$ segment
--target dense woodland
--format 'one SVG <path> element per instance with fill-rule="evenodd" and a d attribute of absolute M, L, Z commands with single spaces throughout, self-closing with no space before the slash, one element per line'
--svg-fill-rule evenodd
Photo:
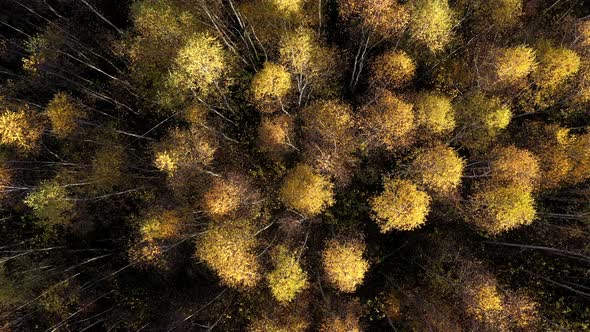
<path fill-rule="evenodd" d="M 590 4 L 578 0 L 0 0 L 0 331 L 324 331 L 590 331 Z"/>

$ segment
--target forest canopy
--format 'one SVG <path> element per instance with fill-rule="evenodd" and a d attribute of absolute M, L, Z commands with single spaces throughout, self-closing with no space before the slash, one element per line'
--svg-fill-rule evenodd
<path fill-rule="evenodd" d="M 0 331 L 170 331 L 331 332 L 396 331 L 483 332 L 590 331 L 590 3 L 578 0 L 0 0 Z"/>

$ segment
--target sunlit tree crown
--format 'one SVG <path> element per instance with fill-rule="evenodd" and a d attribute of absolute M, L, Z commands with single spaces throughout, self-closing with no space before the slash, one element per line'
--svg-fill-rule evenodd
<path fill-rule="evenodd" d="M 381 232 L 384 233 L 394 230 L 399 230 L 406 231 L 420 228 L 426 221 L 426 217 L 430 210 L 430 204 L 431 200 L 428 194 L 422 191 L 414 184 L 407 180 L 385 178 L 383 183 L 384 189 L 381 194 L 371 199 L 370 203 L 372 211 L 372 217 L 379 226 Z"/>
<path fill-rule="evenodd" d="M 414 109 L 416 114 L 416 120 L 417 124 L 425 129 L 428 133 L 439 134 L 447 133 L 455 128 L 455 116 L 453 106 L 450 98 L 441 94 L 429 92 L 419 94 L 414 105 Z"/>
<path fill-rule="evenodd" d="M 454 24 L 453 12 L 450 8 L 447 0 L 414 0 L 412 3 L 412 18 L 410 24 L 410 28 L 409 32 L 412 39 L 423 45 L 434 53 L 442 51 L 450 42 L 453 35 L 452 29 Z"/>
<path fill-rule="evenodd" d="M 258 104 L 259 102 L 262 111 L 274 111 L 278 108 L 272 106 L 273 103 L 281 103 L 284 98 L 292 88 L 291 75 L 284 66 L 268 62 L 266 62 L 261 70 L 253 78 L 251 87 L 254 99 Z"/>
<path fill-rule="evenodd" d="M 39 141 L 43 133 L 43 128 L 34 113 L 23 110 L 14 111 L 8 110 L 4 110 L 0 115 L 0 144 L 12 146 L 27 152 L 34 151 L 38 146 Z"/>
<path fill-rule="evenodd" d="M 388 150 L 393 150 L 408 146 L 411 142 L 411 135 L 416 126 L 413 105 L 402 100 L 388 90 L 379 90 L 376 95 L 374 102 L 367 107 L 365 115 L 365 131 L 371 141 L 375 141 L 375 144 L 383 146 Z"/>
<path fill-rule="evenodd" d="M 247 288 L 254 287 L 262 277 L 260 264 L 254 251 L 257 245 L 257 240 L 254 235 L 256 231 L 252 222 L 247 220 L 233 220 L 220 223 L 211 223 L 198 242 L 197 247 L 196 255 L 218 274 L 224 284 L 235 288 L 243 287 Z"/>
<path fill-rule="evenodd" d="M 368 261 L 363 257 L 365 249 L 365 243 L 355 240 L 344 241 L 338 240 L 329 240 L 325 248 L 322 253 L 322 261 L 325 273 L 327 278 L 334 287 L 340 291 L 345 292 L 354 292 L 362 283 L 369 266 Z"/>
<path fill-rule="evenodd" d="M 540 174 L 539 162 L 538 159 L 532 152 L 512 146 L 509 146 L 495 150 L 493 159 L 490 164 L 492 175 L 492 179 L 501 183 L 522 185 L 534 189 L 538 182 Z"/>
<path fill-rule="evenodd" d="M 35 216 L 44 224 L 52 226 L 53 225 L 65 225 L 69 223 L 73 217 L 72 212 L 75 206 L 74 202 L 69 198 L 65 188 L 59 185 L 58 183 L 49 181 L 50 182 L 44 182 L 37 188 L 26 196 L 23 202 L 32 209 Z"/>
<path fill-rule="evenodd" d="M 434 147 L 426 149 L 417 155 L 411 166 L 411 170 L 414 174 L 415 180 L 430 191 L 439 195 L 445 195 L 457 189 L 461 182 L 465 162 L 454 149 L 443 145 L 438 145 Z"/>
<path fill-rule="evenodd" d="M 308 285 L 308 280 L 307 273 L 303 270 L 295 253 L 291 252 L 285 246 L 278 246 L 272 256 L 274 269 L 268 273 L 267 278 L 273 296 L 280 302 L 291 302 L 297 294 L 304 290 Z"/>
<path fill-rule="evenodd" d="M 536 217 L 536 211 L 535 202 L 529 188 L 520 185 L 500 186 L 495 186 L 484 186 L 475 193 L 470 199 L 470 211 L 471 217 L 475 224 L 488 234 L 495 235 L 532 223 Z"/>
<path fill-rule="evenodd" d="M 289 207 L 309 216 L 314 216 L 331 206 L 334 202 L 333 184 L 323 176 L 314 172 L 312 168 L 303 164 L 299 164 L 293 168 L 285 178 L 280 189 L 280 196 L 283 202 Z"/>
<path fill-rule="evenodd" d="M 496 56 L 493 59 L 493 65 L 496 77 L 499 84 L 510 85 L 516 84 L 527 78 L 529 74 L 536 70 L 537 65 L 535 51 L 531 48 L 524 45 L 502 49 L 498 51 Z"/>
<path fill-rule="evenodd" d="M 370 78 L 374 85 L 386 88 L 398 88 L 407 85 L 414 77 L 416 69 L 416 65 L 413 59 L 406 53 L 402 51 L 390 50 L 376 57 L 371 66 L 372 75 Z"/>

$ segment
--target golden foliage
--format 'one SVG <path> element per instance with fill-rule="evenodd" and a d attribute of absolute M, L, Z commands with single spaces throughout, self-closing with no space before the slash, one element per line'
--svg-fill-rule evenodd
<path fill-rule="evenodd" d="M 384 178 L 384 190 L 380 195 L 375 197 L 370 200 L 370 204 L 372 211 L 372 217 L 379 226 L 381 233 L 385 233 L 394 229 L 406 231 L 415 229 L 421 227 L 425 222 L 430 209 L 430 198 L 428 194 L 418 189 L 418 187 L 408 180 Z"/>
<path fill-rule="evenodd" d="M 303 4 L 305 0 L 270 0 L 269 2 L 276 7 L 276 8 L 280 13 L 284 13 L 287 15 L 299 14 L 302 10 Z"/>
<path fill-rule="evenodd" d="M 418 154 L 411 166 L 412 171 L 418 183 L 422 185 L 427 189 L 438 195 L 446 195 L 457 189 L 461 182 L 465 162 L 458 154 L 455 150 L 447 146 L 437 145 L 437 146 L 427 149 Z"/>
<path fill-rule="evenodd" d="M 239 287 L 250 288 L 255 286 L 261 278 L 261 267 L 257 257 L 254 251 L 257 245 L 257 241 L 255 237 L 255 229 L 253 223 L 248 220 L 233 220 L 217 223 L 210 223 L 206 231 L 200 238 L 197 245 L 196 256 L 203 261 L 218 274 L 223 283 L 231 287 Z"/>
<path fill-rule="evenodd" d="M 530 147 L 539 160 L 540 171 L 539 186 L 541 190 L 555 189 L 565 184 L 573 166 L 573 162 L 568 151 L 571 147 L 572 139 L 568 129 L 555 125 L 546 125 L 542 126 L 537 123 L 532 123 L 528 126 L 529 131 L 527 137 L 529 139 Z"/>
<path fill-rule="evenodd" d="M 140 232 L 144 241 L 149 241 L 172 238 L 178 236 L 181 229 L 182 223 L 181 216 L 176 212 L 172 210 L 165 210 L 154 213 L 151 213 L 143 222 L 140 228 Z"/>
<path fill-rule="evenodd" d="M 171 175 L 175 172 L 178 167 L 178 159 L 179 159 L 177 155 L 170 151 L 161 151 L 156 153 L 154 162 L 156 167 L 160 170 L 166 172 Z"/>
<path fill-rule="evenodd" d="M 316 51 L 321 49 L 313 31 L 301 28 L 286 34 L 281 41 L 279 50 L 281 62 L 291 70 L 295 74 L 302 74 L 306 73 L 310 70 L 318 70 L 321 68 L 313 68 L 314 60 L 324 60 L 319 58 L 316 59 Z"/>
<path fill-rule="evenodd" d="M 189 12 L 173 5 L 171 1 L 159 0 L 146 0 L 142 1 L 135 1 L 131 8 L 131 12 L 135 31 L 142 37 L 154 42 L 171 42 L 171 39 L 175 40 L 194 31 L 195 19 Z"/>
<path fill-rule="evenodd" d="M 293 149 L 294 133 L 294 127 L 293 118 L 285 114 L 272 117 L 263 117 L 263 118 L 258 129 L 258 145 L 261 151 L 265 152 L 273 159 L 279 159 Z"/>
<path fill-rule="evenodd" d="M 236 210 L 239 206 L 241 202 L 241 188 L 233 181 L 227 181 L 223 179 L 215 178 L 213 181 L 211 186 L 208 191 L 204 194 L 202 204 L 205 210 L 212 216 L 216 218 L 223 217 Z"/>
<path fill-rule="evenodd" d="M 426 92 L 418 95 L 414 107 L 416 115 L 416 123 L 423 128 L 430 134 L 443 134 L 452 131 L 455 127 L 455 116 L 453 107 L 450 98 L 444 95 L 434 92 Z"/>
<path fill-rule="evenodd" d="M 399 88 L 408 84 L 414 77 L 416 69 L 416 65 L 413 59 L 403 51 L 390 50 L 376 57 L 371 66 L 371 74 L 370 81 L 377 86 L 391 89 L 392 88 Z"/>
<path fill-rule="evenodd" d="M 288 94 L 292 87 L 291 80 L 291 75 L 284 66 L 265 61 L 263 68 L 257 72 L 252 81 L 251 88 L 254 100 L 259 104 L 261 111 L 268 112 L 274 112 L 276 109 L 273 104 L 280 103 L 282 108 L 282 99 Z"/>
<path fill-rule="evenodd" d="M 584 48 L 589 48 L 590 46 L 590 20 L 585 20 L 577 26 L 578 38 L 578 45 Z"/>
<path fill-rule="evenodd" d="M 483 26 L 479 28 L 483 31 L 489 27 L 487 26 L 492 26 L 498 30 L 503 30 L 516 26 L 523 13 L 523 0 L 499 0 L 491 1 L 483 0 L 478 7 L 476 15 L 477 15 Z"/>
<path fill-rule="evenodd" d="M 180 47 L 185 43 L 187 38 L 198 31 L 201 27 L 196 17 L 188 11 L 182 8 L 176 3 L 165 0 L 142 0 L 133 2 L 131 6 L 131 18 L 133 22 L 133 34 L 126 39 L 121 47 L 130 60 L 130 72 L 133 82 L 144 90 L 143 94 L 149 97 L 153 95 L 153 90 L 163 89 L 168 72 Z"/>
<path fill-rule="evenodd" d="M 248 328 L 248 332 L 302 332 L 307 331 L 308 327 L 310 323 L 304 320 L 299 320 L 290 322 L 283 324 L 274 320 L 267 318 L 259 318 L 251 323 Z"/>
<path fill-rule="evenodd" d="M 461 286 L 461 295 L 466 313 L 472 317 L 476 322 L 474 326 L 476 330 L 511 331 L 540 331 L 538 305 L 534 300 L 521 290 L 514 292 L 499 286 L 495 277 L 478 261 L 459 259 L 457 268 L 459 278 L 458 282 Z"/>
<path fill-rule="evenodd" d="M 495 55 L 492 59 L 495 77 L 499 85 L 516 85 L 526 79 L 530 74 L 536 70 L 537 66 L 535 51 L 530 47 L 523 45 L 513 47 L 505 48 L 497 51 Z"/>
<path fill-rule="evenodd" d="M 209 111 L 204 105 L 200 104 L 194 104 L 187 107 L 183 113 L 183 119 L 193 126 L 198 125 L 202 125 L 206 122 Z"/>
<path fill-rule="evenodd" d="M 213 219 L 217 220 L 230 215 L 235 215 L 239 208 L 245 205 L 252 207 L 254 202 L 259 199 L 259 193 L 250 183 L 248 179 L 241 175 L 236 173 L 225 174 L 224 178 L 216 177 L 212 180 L 208 189 L 204 194 L 202 198 L 201 204 L 205 212 L 209 214 Z"/>
<path fill-rule="evenodd" d="M 384 191 L 379 195 L 370 200 L 371 208 L 373 212 L 372 217 L 379 226 L 381 233 L 385 233 L 395 229 L 405 231 L 413 230 L 422 226 L 426 221 L 426 217 L 430 209 L 430 196 L 426 193 L 419 190 L 417 186 L 408 180 L 394 179 L 385 178 L 383 182 Z"/>
<path fill-rule="evenodd" d="M 294 74 L 310 74 L 315 72 L 316 76 L 324 68 L 328 68 L 331 59 L 329 57 L 331 49 L 323 46 L 319 37 L 315 31 L 311 29 L 303 27 L 299 27 L 292 31 L 287 31 L 281 38 L 279 45 L 279 60 Z"/>
<path fill-rule="evenodd" d="M 411 143 L 411 134 L 415 127 L 413 105 L 405 102 L 387 90 L 378 90 L 374 103 L 366 107 L 365 114 L 364 130 L 370 142 L 378 146 L 384 146 L 386 150 L 393 150 L 406 147 Z"/>
<path fill-rule="evenodd" d="M 434 68 L 432 76 L 435 89 L 454 98 L 463 95 L 465 91 L 469 90 L 472 85 L 477 83 L 476 78 L 477 71 L 472 71 L 473 64 L 462 59 L 451 58 L 444 61 L 441 65 Z"/>
<path fill-rule="evenodd" d="M 23 58 L 23 63 L 22 65 L 23 69 L 34 74 L 38 73 L 39 72 L 38 68 L 47 61 L 46 57 L 44 54 L 38 53 L 34 53 L 29 56 L 30 57 Z"/>
<path fill-rule="evenodd" d="M 503 305 L 503 300 L 495 285 L 486 283 L 475 286 L 474 289 L 470 289 L 470 292 L 473 297 L 471 305 L 467 307 L 467 311 L 477 319 L 484 322 L 493 323 L 498 314 L 502 312 L 504 308 Z"/>
<path fill-rule="evenodd" d="M 49 226 L 60 225 L 64 225 L 69 223 L 73 216 L 73 212 L 75 205 L 73 201 L 69 198 L 65 188 L 54 182 L 43 182 L 33 191 L 26 196 L 23 202 L 33 210 L 33 215 L 41 221 L 45 225 Z"/>
<path fill-rule="evenodd" d="M 219 88 L 220 81 L 226 76 L 231 65 L 229 57 L 222 45 L 216 38 L 207 33 L 194 34 L 179 51 L 174 61 L 174 65 L 168 79 L 168 83 L 171 94 L 178 98 L 178 91 L 185 92 L 192 91 L 205 98 L 212 93 L 214 87 Z"/>
<path fill-rule="evenodd" d="M 351 132 L 354 127 L 354 120 L 352 114 L 352 109 L 350 105 L 338 100 L 319 100 L 306 107 L 302 112 L 302 118 L 304 122 L 304 128 L 309 138 L 313 138 L 317 136 L 324 140 L 329 141 L 332 145 L 336 140 L 338 144 L 343 139 L 349 137 Z"/>
<path fill-rule="evenodd" d="M 579 71 L 581 63 L 580 56 L 573 51 L 562 47 L 555 47 L 547 43 L 542 43 L 539 48 L 537 53 L 539 64 L 536 70 L 533 74 L 533 79 L 540 87 L 551 91 L 556 89 L 563 83 L 574 76 Z"/>
<path fill-rule="evenodd" d="M 212 162 L 217 148 L 217 143 L 209 133 L 198 127 L 192 127 L 188 129 L 173 128 L 165 139 L 154 146 L 155 158 L 154 163 L 158 169 L 167 173 L 171 176 L 177 171 L 181 169 L 201 169 Z"/>
<path fill-rule="evenodd" d="M 500 186 L 484 185 L 471 197 L 469 203 L 471 219 L 477 226 L 490 235 L 497 235 L 502 233 L 533 222 L 536 217 L 535 203 L 531 193 L 530 189 L 520 185 Z"/>
<path fill-rule="evenodd" d="M 590 100 L 590 63 L 583 62 L 577 80 L 574 94 L 572 97 L 572 101 L 575 103 L 587 104 Z"/>
<path fill-rule="evenodd" d="M 433 53 L 442 51 L 450 42 L 453 34 L 452 29 L 455 23 L 453 11 L 450 8 L 447 0 L 416 0 L 412 2 L 412 18 L 409 31 L 411 38 L 428 48 Z"/>
<path fill-rule="evenodd" d="M 299 76 L 300 85 L 298 89 L 301 97 L 304 84 L 308 90 L 313 90 L 321 96 L 327 96 L 332 93 L 337 83 L 335 79 L 338 75 L 337 66 L 338 57 L 334 49 L 322 45 L 314 31 L 306 28 L 299 28 L 293 31 L 289 31 L 282 36 L 279 46 L 279 55 L 280 63 L 284 65 L 293 75 Z"/>
<path fill-rule="evenodd" d="M 586 134 L 577 135 L 572 138 L 572 141 L 568 148 L 568 152 L 572 167 L 568 175 L 568 182 L 572 184 L 578 184 L 590 179 L 590 133 L 584 133 Z"/>
<path fill-rule="evenodd" d="M 545 190 L 558 188 L 567 180 L 567 176 L 572 168 L 572 163 L 569 159 L 566 152 L 562 147 L 555 145 L 548 145 L 549 150 L 544 150 L 538 153 L 539 158 L 541 161 L 541 167 L 542 173 L 540 187 Z"/>
<path fill-rule="evenodd" d="M 520 149 L 512 145 L 507 147 L 503 147 L 495 150 L 493 154 L 493 158 L 490 164 L 492 179 L 500 183 L 510 185 L 520 185 L 534 190 L 538 182 L 540 173 L 539 162 L 536 156 L 528 150 Z"/>
<path fill-rule="evenodd" d="M 301 307 L 301 303 L 295 303 L 288 306 L 277 306 L 273 304 L 273 308 L 270 310 L 265 310 L 262 314 L 251 321 L 248 327 L 248 332 L 303 332 L 308 331 L 310 324 L 309 318 L 307 312 Z"/>
<path fill-rule="evenodd" d="M 326 208 L 330 207 L 334 202 L 333 184 L 323 176 L 314 172 L 311 167 L 303 164 L 299 164 L 293 168 L 285 178 L 280 189 L 280 197 L 284 204 L 308 216 L 314 216 L 320 213 Z"/>
<path fill-rule="evenodd" d="M 339 317 L 332 317 L 330 318 L 324 319 L 320 327 L 320 332 L 361 332 L 359 324 L 358 318 L 354 317 L 347 317 L 343 318 Z"/>
<path fill-rule="evenodd" d="M 336 288 L 342 292 L 350 293 L 355 291 L 363 282 L 365 275 L 369 268 L 369 262 L 363 256 L 366 246 L 361 240 L 350 240 L 346 241 L 333 239 L 328 241 L 325 248 L 322 253 L 322 262 L 327 280 Z"/>
<path fill-rule="evenodd" d="M 323 19 L 318 14 L 318 9 L 322 2 L 317 0 L 250 0 L 240 2 L 239 6 L 239 10 L 253 28 L 256 34 L 256 38 L 270 54 L 275 54 L 280 40 L 284 34 L 289 33 L 293 30 L 302 27 L 310 28 L 317 24 L 319 19 Z"/>
<path fill-rule="evenodd" d="M 355 23 L 360 25 L 362 31 L 369 30 L 382 38 L 386 38 L 393 34 L 401 32 L 408 25 L 410 18 L 410 13 L 406 5 L 399 4 L 397 0 L 345 0 L 340 2 L 339 7 L 339 14 L 345 21 L 359 21 Z"/>
<path fill-rule="evenodd" d="M 493 99 L 492 102 L 495 102 L 497 106 L 492 109 L 483 119 L 484 128 L 492 132 L 497 132 L 501 130 L 506 128 L 511 121 L 512 113 L 509 107 L 505 105 L 499 105 L 499 99 Z"/>
<path fill-rule="evenodd" d="M 495 141 L 498 134 L 510 124 L 512 113 L 509 107 L 498 97 L 489 97 L 479 92 L 459 102 L 456 107 L 459 126 L 464 127 L 464 133 L 461 134 L 460 141 L 463 145 L 475 152 L 484 150 L 488 147 Z"/>
<path fill-rule="evenodd" d="M 57 93 L 49 103 L 46 109 L 46 113 L 51 125 L 53 132 L 60 138 L 64 138 L 74 133 L 79 126 L 76 120 L 85 118 L 85 114 L 81 109 L 81 105 L 66 93 Z"/>
<path fill-rule="evenodd" d="M 284 246 L 278 246 L 275 250 L 272 257 L 274 268 L 275 269 L 268 273 L 267 278 L 272 294 L 278 301 L 283 303 L 292 301 L 296 295 L 308 287 L 308 279 L 307 274 L 302 268 L 299 263 L 299 259 Z"/>
<path fill-rule="evenodd" d="M 9 110 L 4 110 L 0 115 L 0 144 L 2 144 L 16 147 L 26 152 L 30 152 L 36 150 L 39 141 L 43 133 L 43 128 L 35 115 L 31 112 L 24 110 L 13 111 Z"/>
<path fill-rule="evenodd" d="M 324 174 L 329 174 L 333 176 L 338 184 L 346 183 L 357 160 L 353 155 L 357 148 L 355 130 L 356 122 L 353 115 L 351 106 L 339 100 L 320 100 L 312 103 L 301 112 L 303 133 L 304 151 L 305 160 L 317 170 Z"/>

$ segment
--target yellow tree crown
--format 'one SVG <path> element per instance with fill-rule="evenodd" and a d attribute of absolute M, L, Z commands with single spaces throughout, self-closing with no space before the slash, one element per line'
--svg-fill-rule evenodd
<path fill-rule="evenodd" d="M 413 105 L 402 100 L 389 91 L 381 89 L 377 93 L 375 102 L 367 107 L 365 117 L 365 130 L 371 140 L 376 141 L 377 145 L 382 145 L 388 150 L 393 150 L 405 147 L 409 145 L 411 141 L 411 134 L 415 128 L 415 118 L 413 109 Z"/>
<path fill-rule="evenodd" d="M 405 231 L 412 230 L 421 227 L 425 222 L 430 209 L 430 198 L 428 194 L 418 189 L 416 185 L 407 180 L 386 178 L 383 183 L 384 189 L 382 193 L 370 200 L 370 204 L 372 211 L 372 217 L 379 226 L 381 233 L 385 233 L 394 229 Z"/>
<path fill-rule="evenodd" d="M 465 161 L 458 154 L 455 150 L 450 147 L 442 145 L 438 145 L 424 150 L 417 155 L 411 166 L 412 172 L 414 172 L 416 180 L 427 189 L 439 195 L 444 195 L 449 193 L 458 188 L 461 182 Z"/>
<path fill-rule="evenodd" d="M 394 50 L 390 50 L 376 57 L 371 66 L 371 73 L 372 71 L 371 81 L 376 85 L 387 88 L 397 88 L 402 87 L 409 83 L 414 77 L 416 69 L 416 65 L 413 59 L 408 54 L 403 51 Z"/>
<path fill-rule="evenodd" d="M 266 276 L 273 296 L 280 302 L 286 303 L 292 301 L 296 295 L 305 289 L 308 285 L 308 280 L 307 273 L 304 271 L 299 263 L 298 258 L 295 254 L 289 251 L 286 247 L 281 245 L 276 248 L 272 258 L 274 266 L 274 269 Z"/>
<path fill-rule="evenodd" d="M 427 47 L 430 51 L 434 53 L 442 51 L 450 42 L 453 34 L 452 30 L 454 23 L 454 14 L 450 8 L 447 0 L 417 0 L 413 2 L 412 19 L 410 23 L 410 35 L 413 39 Z"/>
<path fill-rule="evenodd" d="M 303 164 L 299 164 L 286 176 L 280 189 L 280 196 L 283 202 L 289 207 L 309 216 L 315 216 L 334 203 L 333 184 L 327 179 L 321 175 L 314 172 L 312 168 Z"/>
<path fill-rule="evenodd" d="M 539 179 L 540 171 L 538 159 L 533 153 L 527 150 L 522 149 L 512 146 L 505 147 L 498 149 L 494 152 L 494 158 L 490 163 L 493 179 L 501 183 L 522 185 L 529 188 L 534 189 Z"/>
<path fill-rule="evenodd" d="M 268 108 L 267 105 L 276 102 L 280 102 L 288 94 L 292 87 L 291 80 L 291 75 L 284 66 L 265 61 L 263 68 L 257 72 L 252 81 L 251 88 L 254 100 L 262 106 L 261 110 L 266 111 L 275 111 L 277 108 Z"/>
<path fill-rule="evenodd" d="M 6 110 L 0 114 L 0 144 L 12 146 L 28 152 L 35 150 L 40 139 L 43 133 L 43 128 L 38 120 L 33 113 L 22 110 L 14 111 Z"/>
<path fill-rule="evenodd" d="M 214 37 L 207 33 L 198 33 L 189 38 L 184 46 L 179 50 L 174 62 L 174 69 L 170 74 L 168 82 L 170 87 L 173 91 L 178 88 L 181 91 L 194 91 L 202 96 L 207 96 L 218 87 L 220 80 L 228 73 L 230 66 L 230 58 L 220 42 Z"/>
<path fill-rule="evenodd" d="M 329 240 L 325 248 L 322 253 L 322 260 L 327 279 L 339 290 L 343 292 L 353 292 L 362 284 L 365 275 L 369 267 L 369 263 L 363 256 L 365 249 L 365 244 L 357 240 L 344 241 L 338 240 Z"/>
<path fill-rule="evenodd" d="M 501 186 L 485 185 L 470 198 L 470 213 L 475 224 L 488 234 L 495 235 L 532 223 L 536 216 L 535 202 L 529 188 L 519 185 Z"/>
<path fill-rule="evenodd" d="M 233 220 L 220 223 L 210 223 L 206 231 L 201 237 L 198 243 L 196 253 L 197 257 L 201 259 L 218 274 L 224 284 L 237 288 L 242 287 L 249 288 L 255 286 L 261 278 L 261 267 L 257 257 L 254 251 L 257 245 L 257 241 L 255 237 L 255 229 L 253 223 L 248 220 Z"/>
<path fill-rule="evenodd" d="M 429 132 L 436 134 L 442 134 L 452 131 L 455 127 L 455 116 L 453 106 L 450 98 L 441 94 L 433 92 L 426 92 L 418 95 L 414 107 L 417 124 L 421 126 Z"/>
<path fill-rule="evenodd" d="M 499 84 L 513 85 L 527 78 L 529 74 L 536 70 L 537 64 L 535 50 L 525 45 L 520 45 L 518 46 L 512 47 L 499 50 L 497 54 L 492 61 L 497 79 Z"/>
<path fill-rule="evenodd" d="M 74 132 L 79 126 L 76 121 L 85 117 L 85 113 L 80 109 L 80 105 L 71 97 L 65 93 L 57 93 L 47 106 L 46 113 L 51 125 L 53 132 L 60 138 L 65 138 Z"/>

